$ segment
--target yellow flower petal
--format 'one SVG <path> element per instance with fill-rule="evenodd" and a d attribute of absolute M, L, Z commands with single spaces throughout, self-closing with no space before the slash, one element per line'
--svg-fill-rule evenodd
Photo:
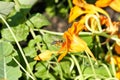
<path fill-rule="evenodd" d="M 84 51 L 88 53 L 94 60 L 96 60 L 93 54 L 88 47 L 86 42 L 77 36 L 75 35 L 73 35 L 73 41 L 71 43 L 70 47 L 69 52 L 80 52 Z"/>
<path fill-rule="evenodd" d="M 77 6 L 81 7 L 85 6 L 83 5 L 86 4 L 86 1 L 84 0 L 73 0 L 73 4 Z"/>
<path fill-rule="evenodd" d="M 73 41 L 71 43 L 69 51 L 72 52 L 80 52 L 85 50 L 87 46 L 86 42 L 81 39 L 77 36 L 73 35 Z"/>
<path fill-rule="evenodd" d="M 120 68 L 116 73 L 116 76 L 119 80 L 120 78 Z"/>
<path fill-rule="evenodd" d="M 88 3 L 84 4 L 84 6 L 82 7 L 76 6 L 71 9 L 69 19 L 69 23 L 76 19 L 78 17 L 82 15 L 83 14 L 94 14 L 98 13 L 98 12 L 103 14 L 109 18 L 109 16 L 107 12 L 102 9 L 91 4 L 86 4 Z"/>
<path fill-rule="evenodd" d="M 117 65 L 120 69 L 120 57 L 116 55 L 113 55 L 112 57 L 115 65 Z M 108 54 L 106 60 L 110 63 L 111 63 L 110 56 L 110 54 Z"/>
<path fill-rule="evenodd" d="M 103 14 L 108 17 L 109 17 L 108 13 L 104 10 L 98 7 L 91 4 L 87 4 L 84 6 L 86 10 L 89 10 L 87 12 L 94 14 L 97 12 L 98 14 L 98 12 Z"/>
<path fill-rule="evenodd" d="M 120 57 L 118 56 L 114 56 L 114 60 L 116 61 L 116 66 L 117 64 L 120 69 Z"/>
<path fill-rule="evenodd" d="M 67 55 L 67 51 L 65 51 L 59 56 L 57 61 L 60 62 L 63 58 L 63 57 Z"/>
<path fill-rule="evenodd" d="M 119 9 L 120 5 L 120 0 L 97 0 L 95 4 L 97 7 L 105 7 L 109 6 L 114 10 L 118 12 L 120 12 L 120 7 Z"/>
<path fill-rule="evenodd" d="M 77 6 L 75 6 L 71 9 L 69 17 L 69 24 L 71 22 L 81 15 L 85 13 L 86 13 L 86 12 L 82 10 L 82 9 Z"/>
<path fill-rule="evenodd" d="M 118 70 L 116 72 L 116 76 L 119 80 L 120 78 L 120 57 L 116 55 L 111 56 L 113 57 L 114 63 L 116 66 L 117 64 Z M 107 60 L 110 64 L 111 62 L 110 57 L 110 53 L 109 55 L 108 53 L 106 61 Z"/>
<path fill-rule="evenodd" d="M 109 6 L 109 4 L 114 0 L 97 0 L 95 4 L 97 7 L 105 7 Z"/>
<path fill-rule="evenodd" d="M 120 12 L 120 0 L 113 0 L 110 4 L 109 6 L 114 10 L 118 12 Z"/>
<path fill-rule="evenodd" d="M 39 60 L 45 61 L 49 59 L 50 59 L 50 58 L 52 55 L 51 51 L 47 50 L 45 52 L 41 53 L 33 59 L 36 60 L 41 61 Z"/>

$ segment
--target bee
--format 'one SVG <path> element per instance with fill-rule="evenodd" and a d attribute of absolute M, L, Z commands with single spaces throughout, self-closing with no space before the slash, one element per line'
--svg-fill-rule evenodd
<path fill-rule="evenodd" d="M 56 40 L 52 42 L 51 45 L 55 45 L 58 46 L 62 45 L 63 41 L 64 40 Z"/>

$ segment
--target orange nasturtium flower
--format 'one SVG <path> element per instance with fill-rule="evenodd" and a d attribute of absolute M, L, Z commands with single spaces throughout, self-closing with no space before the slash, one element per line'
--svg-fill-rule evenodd
<path fill-rule="evenodd" d="M 73 0 L 73 4 L 76 5 L 72 8 L 71 9 L 69 17 L 69 23 L 73 21 L 78 17 L 84 15 L 82 14 L 87 14 L 85 15 L 90 14 L 94 14 L 98 15 L 100 13 L 104 14 L 105 16 L 109 17 L 108 13 L 102 9 L 92 4 L 89 4 L 84 1 L 86 0 Z M 99 13 L 98 14 L 98 12 L 99 12 Z"/>
<path fill-rule="evenodd" d="M 68 52 L 80 52 L 84 51 L 90 55 L 94 60 L 96 60 L 94 56 L 88 47 L 86 42 L 80 38 L 79 39 L 79 35 L 78 35 L 80 31 L 84 29 L 84 25 L 79 22 L 74 22 L 71 28 L 67 29 L 69 30 L 64 33 L 65 42 L 63 42 L 62 46 L 58 52 L 60 55 L 58 59 L 58 63 L 61 59 L 62 61 L 62 58 L 66 55 L 67 55 Z M 33 59 L 36 60 L 40 60 L 45 61 L 49 59 L 50 59 L 51 55 L 53 54 L 52 51 L 46 50 L 46 51 L 40 54 Z M 82 20 L 81 21 L 82 23 Z"/>
<path fill-rule="evenodd" d="M 84 25 L 79 22 L 74 22 L 71 28 L 67 29 L 69 30 L 65 32 L 64 35 L 65 41 L 62 45 L 61 49 L 59 51 L 60 55 L 61 54 L 58 59 L 58 63 L 61 59 L 62 60 L 63 57 L 69 52 L 80 52 L 84 51 L 88 53 L 94 60 L 96 58 L 94 56 L 88 47 L 85 41 L 80 38 L 79 38 L 78 34 L 83 28 L 84 30 Z"/>

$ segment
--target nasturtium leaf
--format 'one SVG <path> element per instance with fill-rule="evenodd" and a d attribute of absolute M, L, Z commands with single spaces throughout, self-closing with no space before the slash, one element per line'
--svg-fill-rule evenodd
<path fill-rule="evenodd" d="M 49 50 L 59 50 L 61 46 L 59 45 L 53 44 L 55 40 L 56 41 L 62 40 L 62 36 L 54 35 L 48 34 L 44 34 L 43 39 L 47 46 Z"/>
<path fill-rule="evenodd" d="M 2 55 L 3 53 L 3 56 L 7 56 L 10 55 L 11 51 L 12 53 L 13 47 L 10 42 L 5 42 L 1 40 L 0 41 L 0 54 Z"/>
<path fill-rule="evenodd" d="M 21 3 L 19 4 L 26 5 L 31 5 L 31 6 L 37 2 L 37 0 L 17 0 Z"/>
<path fill-rule="evenodd" d="M 0 1 L 0 14 L 4 16 L 8 15 L 14 6 L 14 3 L 12 2 L 8 2 Z"/>
<path fill-rule="evenodd" d="M 56 14 L 55 11 L 55 6 L 47 6 L 45 10 L 46 10 L 47 14 L 51 17 L 52 17 Z"/>
<path fill-rule="evenodd" d="M 70 61 L 63 61 L 61 62 L 60 63 L 61 67 L 65 77 L 69 77 L 70 73 Z M 67 65 L 66 66 L 66 64 L 67 64 Z"/>
<path fill-rule="evenodd" d="M 28 9 L 27 9 L 23 8 L 25 9 L 20 9 L 20 11 L 17 11 L 15 10 L 10 13 L 7 19 L 8 24 L 12 27 L 15 27 L 19 25 L 24 23 L 26 21 L 25 18 L 26 15 L 28 11 Z"/>
<path fill-rule="evenodd" d="M 41 40 L 42 40 L 40 35 L 38 35 L 34 37 L 36 38 L 34 39 L 33 39 L 28 42 L 28 46 L 24 48 L 24 53 L 25 51 L 26 56 L 30 56 L 32 58 L 36 56 L 37 55 L 37 51 L 38 47 L 36 44 L 41 42 Z M 39 46 L 40 46 L 40 45 L 39 44 Z"/>
<path fill-rule="evenodd" d="M 47 79 L 52 80 L 56 80 L 56 78 L 49 72 L 48 71 L 48 63 L 46 62 L 40 62 L 37 64 L 35 70 L 36 68 L 35 76 L 43 80 Z"/>
<path fill-rule="evenodd" d="M 62 77 L 65 75 L 60 64 L 58 63 L 55 64 L 57 65 L 51 65 L 53 68 L 54 72 L 51 72 L 53 75 L 61 80 L 64 80 L 66 78 Z"/>
<path fill-rule="evenodd" d="M 99 66 L 95 68 L 94 66 L 96 74 L 96 75 L 100 77 L 97 78 L 101 79 L 106 78 L 108 77 L 109 79 L 109 75 L 106 69 L 104 68 L 106 67 L 100 66 Z M 91 68 L 91 67 L 86 66 L 88 67 L 84 68 L 84 70 L 83 74 L 87 76 L 88 74 L 90 76 L 91 74 L 91 77 L 94 77 L 94 74 Z"/>
<path fill-rule="evenodd" d="M 35 36 L 35 39 L 33 39 L 37 42 L 41 42 L 42 41 L 42 37 L 39 35 Z"/>
<path fill-rule="evenodd" d="M 67 7 L 66 8 L 63 4 L 63 6 L 59 7 L 59 12 L 62 16 L 66 16 L 66 13 L 68 13 L 68 9 L 66 9 Z"/>
<path fill-rule="evenodd" d="M 23 49 L 25 53 L 25 55 L 26 55 L 30 66 L 33 71 L 34 65 L 36 64 L 36 60 L 35 62 L 34 58 L 37 54 L 37 49 L 35 49 L 39 47 L 35 44 L 42 42 L 40 41 L 42 40 L 40 35 L 35 36 L 35 39 L 30 40 L 28 44 L 28 46 Z"/>
<path fill-rule="evenodd" d="M 36 44 L 41 42 L 42 40 L 41 36 L 39 35 L 35 36 L 35 39 L 30 40 L 28 44 L 29 47 L 35 47 Z"/>
<path fill-rule="evenodd" d="M 34 58 L 37 54 L 36 49 L 35 51 L 35 47 L 25 47 L 24 50 L 25 53 L 27 57 L 28 56 L 32 58 Z"/>
<path fill-rule="evenodd" d="M 15 27 L 13 27 L 11 28 L 13 32 L 14 33 L 16 38 L 17 38 L 18 41 L 26 40 L 27 37 L 29 33 L 29 28 L 23 24 L 21 24 Z M 14 41 L 14 39 L 10 32 L 8 28 L 4 28 L 6 29 L 2 29 L 1 34 L 2 34 L 2 38 L 9 41 Z"/>
<path fill-rule="evenodd" d="M 43 73 L 47 73 L 47 69 L 48 63 L 46 62 L 39 62 L 36 66 L 36 68 L 35 68 L 37 72 L 35 74 L 36 76 L 41 77 L 42 75 L 46 75 Z"/>
<path fill-rule="evenodd" d="M 92 47 L 92 43 L 93 39 L 92 36 L 86 35 L 80 35 L 80 39 L 81 38 L 86 42 L 88 46 Z"/>
<path fill-rule="evenodd" d="M 17 65 L 15 61 L 10 59 L 12 58 L 10 57 L 6 57 L 5 61 L 6 59 L 6 61 L 10 60 L 12 60 L 7 63 L 6 64 L 6 72 L 5 72 L 7 75 L 7 80 L 14 80 L 12 79 L 18 80 L 22 73 L 21 72 L 19 66 L 15 66 Z M 13 76 L 13 74 L 14 74 L 14 75 Z"/>
<path fill-rule="evenodd" d="M 13 48 L 12 44 L 11 44 L 8 42 L 7 42 L 0 40 L 0 80 L 14 80 L 12 79 L 18 80 L 18 79 L 21 75 L 20 69 L 19 68 L 15 62 L 14 60 L 13 62 L 12 56 L 10 56 L 13 52 L 14 48 Z"/>
<path fill-rule="evenodd" d="M 50 23 L 45 16 L 39 13 L 32 15 L 30 19 L 29 20 L 28 19 L 26 23 L 31 27 L 33 28 L 34 27 L 39 29 L 40 28 L 44 26 L 50 25 Z"/>
<path fill-rule="evenodd" d="M 33 54 L 28 54 L 26 55 L 26 58 L 28 60 L 29 65 L 31 69 L 33 71 L 35 63 L 36 64 L 36 61 L 34 60 L 34 56 L 37 56 L 35 55 L 36 53 L 34 51 L 32 51 L 32 49 L 29 52 L 32 51 L 31 53 L 34 52 Z M 33 56 L 34 55 L 34 56 Z M 24 64 L 23 64 L 24 65 Z"/>

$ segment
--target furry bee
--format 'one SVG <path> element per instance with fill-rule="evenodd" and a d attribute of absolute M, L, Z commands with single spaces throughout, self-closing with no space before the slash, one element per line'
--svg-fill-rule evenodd
<path fill-rule="evenodd" d="M 52 42 L 51 45 L 55 45 L 58 46 L 62 45 L 63 41 L 64 40 L 56 40 Z"/>

